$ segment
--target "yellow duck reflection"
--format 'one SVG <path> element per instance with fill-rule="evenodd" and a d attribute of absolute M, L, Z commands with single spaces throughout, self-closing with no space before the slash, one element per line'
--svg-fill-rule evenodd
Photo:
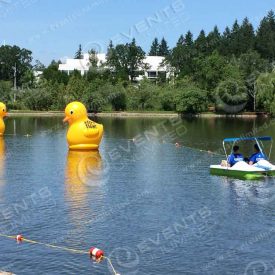
<path fill-rule="evenodd" d="M 6 157 L 5 148 L 5 142 L 3 138 L 4 137 L 0 137 L 0 187 L 4 185 L 5 183 L 5 178 L 4 180 L 5 174 L 4 176 L 5 170 L 5 161 Z"/>
<path fill-rule="evenodd" d="M 66 180 L 66 188 L 68 192 L 72 199 L 81 200 L 81 198 L 85 197 L 86 191 L 91 187 L 98 187 L 101 183 L 102 161 L 99 151 L 73 151 L 69 150 L 67 157 Z"/>
<path fill-rule="evenodd" d="M 74 151 L 68 150 L 67 160 L 66 175 L 65 182 L 66 186 L 66 196 L 70 204 L 72 218 L 76 224 L 81 225 L 83 221 L 88 219 L 87 214 L 89 212 L 88 209 L 90 209 L 87 197 L 89 193 L 95 188 L 101 185 L 102 161 L 99 151 Z"/>

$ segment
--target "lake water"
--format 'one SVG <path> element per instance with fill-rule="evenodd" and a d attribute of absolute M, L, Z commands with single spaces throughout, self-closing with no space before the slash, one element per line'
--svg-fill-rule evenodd
<path fill-rule="evenodd" d="M 219 163 L 224 157 L 207 151 L 221 153 L 223 138 L 249 134 L 254 129 L 257 135 L 270 135 L 274 137 L 275 121 L 260 119 L 179 119 L 103 118 L 97 119 L 106 127 L 99 153 L 68 152 L 65 135 L 68 126 L 62 124 L 62 118 L 17 118 L 6 119 L 6 136 L 0 142 L 0 233 L 12 235 L 23 234 L 27 239 L 88 251 L 92 245 L 104 250 L 106 255 L 110 257 L 117 272 L 123 274 L 275 274 L 275 248 L 274 243 L 275 221 L 275 193 L 274 180 L 269 178 L 261 181 L 245 181 L 209 175 L 209 165 Z M 106 261 L 98 264 L 92 261 L 88 255 L 76 254 L 35 244 L 24 243 L 18 244 L 13 240 L 0 237 L 0 270 L 12 271 L 18 275 L 33 274 L 113 274 Z M 248 154 L 254 144 L 246 143 L 243 148 Z M 274 149 L 270 158 L 275 162 Z M 185 146 L 176 147 L 175 142 Z"/>

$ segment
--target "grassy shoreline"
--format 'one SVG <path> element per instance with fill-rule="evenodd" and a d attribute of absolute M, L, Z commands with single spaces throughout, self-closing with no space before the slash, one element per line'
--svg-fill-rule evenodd
<path fill-rule="evenodd" d="M 179 117 L 180 114 L 172 112 L 156 112 L 152 111 L 144 112 L 134 112 L 103 112 L 95 114 L 93 113 L 89 113 L 89 116 L 106 117 L 118 117 L 122 118 L 133 117 L 133 118 L 138 117 L 149 117 L 147 118 L 154 117 Z M 64 116 L 64 111 L 31 111 L 27 110 L 21 111 L 10 110 L 9 113 L 9 117 L 23 116 L 38 117 L 60 117 Z M 250 113 L 242 113 L 234 115 L 224 114 L 208 113 L 204 113 L 193 115 L 193 117 L 212 118 L 236 117 L 239 118 L 255 118 L 260 115 L 265 117 L 269 117 L 266 115 L 254 113 L 248 112 Z M 192 115 L 183 115 L 183 117 L 192 117 Z"/>

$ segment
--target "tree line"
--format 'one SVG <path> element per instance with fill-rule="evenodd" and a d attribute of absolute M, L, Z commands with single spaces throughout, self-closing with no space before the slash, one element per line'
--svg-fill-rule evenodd
<path fill-rule="evenodd" d="M 0 46 L 0 100 L 7 102 L 10 108 L 38 110 L 62 110 L 67 103 L 72 100 L 81 100 L 87 105 L 90 111 L 134 110 L 149 111 L 175 111 L 183 113 L 198 113 L 210 110 L 227 113 L 237 113 L 241 111 L 261 111 L 275 115 L 275 74 L 274 70 L 275 50 L 275 13 L 271 10 L 261 21 L 256 30 L 247 17 L 241 22 L 236 21 L 222 32 L 216 26 L 207 34 L 203 29 L 195 39 L 191 31 L 180 36 L 175 46 L 170 49 L 165 38 L 155 38 L 147 55 L 165 57 L 163 64 L 167 66 L 171 76 L 167 79 L 163 74 L 153 81 L 145 79 L 141 82 L 135 83 L 135 77 L 148 69 L 148 64 L 144 63 L 145 51 L 136 43 L 135 39 L 128 43 L 116 45 L 110 42 L 107 52 L 107 66 L 98 63 L 96 52 L 92 48 L 89 52 L 90 58 L 90 70 L 82 77 L 77 70 L 68 75 L 64 72 L 57 71 L 60 61 L 53 61 L 47 68 L 37 60 L 32 66 L 32 55 L 31 51 L 14 46 Z M 38 81 L 33 74 L 33 70 L 43 70 L 43 74 Z M 81 44 L 76 53 L 74 58 L 81 58 L 83 54 Z M 13 90 L 15 74 L 16 75 L 16 85 L 21 88 L 17 91 Z M 16 91 L 16 101 L 14 96 Z"/>

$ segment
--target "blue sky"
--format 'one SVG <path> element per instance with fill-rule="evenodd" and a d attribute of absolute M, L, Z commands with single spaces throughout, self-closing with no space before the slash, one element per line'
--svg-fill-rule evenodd
<path fill-rule="evenodd" d="M 0 44 L 15 44 L 33 51 L 33 57 L 47 64 L 53 59 L 60 59 L 73 56 L 79 44 L 83 44 L 84 52 L 93 47 L 101 52 L 105 52 L 110 39 L 117 43 L 127 43 L 134 37 L 147 52 L 154 37 L 160 38 L 164 36 L 167 40 L 170 47 L 174 46 L 180 35 L 190 30 L 196 35 L 203 29 L 208 32 L 216 25 L 223 31 L 226 25 L 232 25 L 235 19 L 242 20 L 247 15 L 256 28 L 261 18 L 271 9 L 275 9 L 275 2 L 270 0 L 261 1 L 257 0 L 233 0 L 227 1 L 219 0 L 108 0 L 7 0 L 0 0 Z"/>

